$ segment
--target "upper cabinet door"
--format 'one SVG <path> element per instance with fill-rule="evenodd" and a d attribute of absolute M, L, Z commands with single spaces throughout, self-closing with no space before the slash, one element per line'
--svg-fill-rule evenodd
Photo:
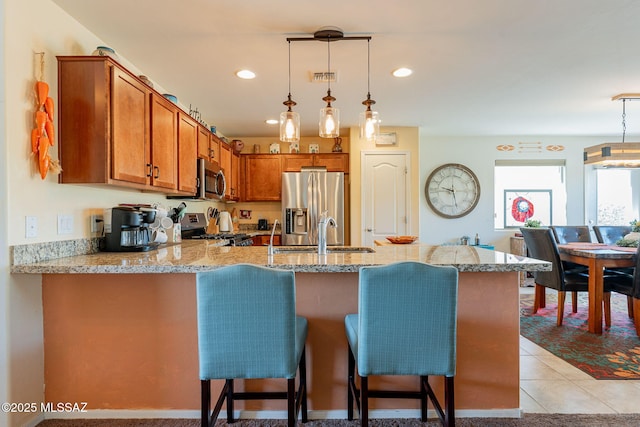
<path fill-rule="evenodd" d="M 197 161 L 198 141 L 199 137 L 198 133 L 199 125 L 192 117 L 180 111 L 179 116 L 178 139 L 178 150 L 179 154 L 178 161 L 178 190 L 184 192 L 195 194 L 197 186 Z"/>
<path fill-rule="evenodd" d="M 282 172 L 296 172 L 300 171 L 302 166 L 313 166 L 313 154 L 282 154 Z"/>
<path fill-rule="evenodd" d="M 152 177 L 152 185 L 156 187 L 160 187 L 172 190 L 177 189 L 177 107 L 172 103 L 163 97 L 152 93 L 151 112 L 151 159 L 150 166 Z"/>
<path fill-rule="evenodd" d="M 222 169 L 227 182 L 225 194 L 225 199 L 230 200 L 232 196 L 232 191 L 231 191 L 233 183 L 232 184 L 231 160 L 232 156 L 231 149 L 228 144 L 222 143 L 220 145 L 220 168 Z"/>
<path fill-rule="evenodd" d="M 348 153 L 325 153 L 323 154 L 314 154 L 314 166 L 325 166 L 328 172 L 342 172 L 349 173 L 349 157 Z"/>
<path fill-rule="evenodd" d="M 242 199 L 246 201 L 281 201 L 282 175 L 282 169 L 280 156 L 268 154 L 250 154 L 242 156 L 245 164 L 244 171 L 244 186 L 242 195 Z"/>
<path fill-rule="evenodd" d="M 203 158 L 211 161 L 210 149 L 211 133 L 207 129 L 202 126 L 198 126 L 197 147 L 197 154 L 199 158 Z"/>
<path fill-rule="evenodd" d="M 112 141 L 111 150 L 112 156 L 111 173 L 112 179 L 142 184 L 148 184 L 150 150 L 148 140 L 148 90 L 146 86 L 118 68 L 112 67 L 112 116 L 111 121 Z"/>

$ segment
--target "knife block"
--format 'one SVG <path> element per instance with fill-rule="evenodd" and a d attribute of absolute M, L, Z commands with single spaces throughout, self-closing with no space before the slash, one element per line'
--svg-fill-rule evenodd
<path fill-rule="evenodd" d="M 219 226 L 214 219 L 210 219 L 206 231 L 207 234 L 218 234 L 220 231 Z"/>

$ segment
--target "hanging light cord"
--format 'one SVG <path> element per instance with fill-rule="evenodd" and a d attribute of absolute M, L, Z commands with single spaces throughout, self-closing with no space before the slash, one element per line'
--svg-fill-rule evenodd
<path fill-rule="evenodd" d="M 368 68 L 367 77 L 367 97 L 370 98 L 370 40 L 367 40 L 367 70 Z"/>
<path fill-rule="evenodd" d="M 623 104 L 622 123 L 622 130 L 623 128 L 622 137 L 622 143 L 626 142 L 625 141 L 626 129 L 626 110 L 625 106 L 626 100 L 627 99 L 623 98 Z"/>
<path fill-rule="evenodd" d="M 330 70 L 331 68 L 330 63 L 330 45 L 331 41 L 329 36 L 327 39 L 328 55 L 328 69 L 327 74 L 328 88 L 329 94 L 330 92 L 331 72 Z"/>
<path fill-rule="evenodd" d="M 297 104 L 296 103 L 296 102 L 291 99 L 291 41 L 288 40 L 289 46 L 288 45 L 289 51 L 288 76 L 288 95 L 287 100 L 283 102 L 284 105 L 288 107 L 288 112 L 292 111 L 291 107 Z"/>

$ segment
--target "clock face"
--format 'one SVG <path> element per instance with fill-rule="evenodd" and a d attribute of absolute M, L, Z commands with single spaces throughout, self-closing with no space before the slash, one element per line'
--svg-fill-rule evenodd
<path fill-rule="evenodd" d="M 425 189 L 425 194 L 429 207 L 437 214 L 446 218 L 458 218 L 466 215 L 474 209 L 478 202 L 480 195 L 480 186 L 477 177 L 470 169 L 463 165 L 450 163 L 440 166 L 433 171 L 426 180 Z"/>

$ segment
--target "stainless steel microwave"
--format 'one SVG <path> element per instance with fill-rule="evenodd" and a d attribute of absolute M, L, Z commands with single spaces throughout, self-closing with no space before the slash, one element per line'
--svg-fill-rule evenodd
<path fill-rule="evenodd" d="M 197 158 L 197 185 L 196 194 L 193 196 L 167 196 L 168 199 L 185 199 L 208 200 L 206 199 L 223 200 L 226 189 L 226 180 L 223 171 L 217 163 L 210 162 L 201 158 Z"/>

